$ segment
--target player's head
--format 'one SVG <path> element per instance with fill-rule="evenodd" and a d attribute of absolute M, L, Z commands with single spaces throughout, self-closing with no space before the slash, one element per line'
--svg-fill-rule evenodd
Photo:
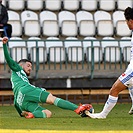
<path fill-rule="evenodd" d="M 129 7 L 127 7 L 124 12 L 125 18 L 128 26 L 130 30 L 133 30 L 133 8 Z"/>
<path fill-rule="evenodd" d="M 21 59 L 18 63 L 23 69 L 28 77 L 29 75 L 30 77 L 30 73 L 32 69 L 32 62 L 30 60 L 26 59 Z"/>

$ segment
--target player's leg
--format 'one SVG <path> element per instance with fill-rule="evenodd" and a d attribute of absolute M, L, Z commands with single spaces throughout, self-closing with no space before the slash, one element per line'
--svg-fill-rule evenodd
<path fill-rule="evenodd" d="M 48 118 L 52 116 L 52 115 L 51 111 L 48 110 L 40 106 L 38 103 L 28 102 L 26 106 L 26 110 L 25 108 L 26 111 L 24 111 L 23 110 L 22 115 L 26 117 L 24 118 Z"/>
<path fill-rule="evenodd" d="M 64 100 L 60 98 L 58 98 L 54 96 L 50 93 L 47 98 L 46 103 L 53 104 L 56 106 L 61 107 L 59 108 L 71 110 L 73 111 L 79 107 L 77 105 L 70 102 L 66 100 Z"/>
<path fill-rule="evenodd" d="M 22 110 L 21 109 L 16 101 L 15 97 L 14 99 L 14 106 L 20 116 L 22 117 Z"/>
<path fill-rule="evenodd" d="M 77 113 L 78 114 L 82 115 L 83 111 L 90 108 L 89 104 L 83 105 L 84 106 L 81 105 L 77 106 L 77 105 L 69 101 L 61 99 L 62 98 L 58 98 L 54 96 L 50 93 L 47 98 L 46 103 L 53 104 L 58 107 L 63 108 L 61 109 L 71 110 Z"/>
<path fill-rule="evenodd" d="M 122 82 L 118 79 L 113 85 L 110 91 L 109 96 L 106 102 L 102 111 L 103 112 L 92 114 L 87 111 L 86 110 L 86 114 L 92 118 L 95 118 L 102 119 L 106 118 L 109 113 L 113 108 L 116 104 L 118 99 L 118 95 L 119 93 L 127 88 Z"/>
<path fill-rule="evenodd" d="M 129 113 L 131 116 L 133 113 L 133 87 L 129 87 L 131 88 L 127 88 L 129 89 L 129 93 L 132 101 L 132 105 L 130 110 Z"/>
<path fill-rule="evenodd" d="M 109 96 L 104 106 L 103 111 L 99 113 L 91 114 L 90 113 L 86 111 L 87 115 L 91 117 L 92 118 L 97 118 L 101 119 L 102 118 L 106 118 L 109 113 L 113 108 L 116 105 L 118 98 L 119 93 L 124 90 L 128 87 L 129 87 L 133 86 L 133 77 L 132 64 L 130 63 L 127 68 L 125 72 L 118 78 L 116 82 L 115 82 L 110 90 Z"/>

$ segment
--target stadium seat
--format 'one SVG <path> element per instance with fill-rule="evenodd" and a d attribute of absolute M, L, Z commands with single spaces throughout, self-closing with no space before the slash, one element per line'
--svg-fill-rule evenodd
<path fill-rule="evenodd" d="M 81 46 L 71 46 L 69 47 L 68 48 L 68 61 L 71 62 L 76 62 L 76 63 L 84 61 L 83 47 Z"/>
<path fill-rule="evenodd" d="M 79 8 L 79 0 L 62 0 L 63 4 L 63 10 L 73 11 L 77 11 Z"/>
<path fill-rule="evenodd" d="M 11 37 L 8 43 L 9 48 L 15 47 L 15 46 L 19 47 L 20 46 L 24 46 L 25 47 L 26 46 L 26 42 L 20 37 Z"/>
<path fill-rule="evenodd" d="M 6 0 L 2 0 L 2 4 L 6 7 L 7 7 L 6 2 Z"/>
<path fill-rule="evenodd" d="M 21 11 L 25 9 L 25 0 L 8 0 L 8 9 L 11 10 L 21 10 Z"/>
<path fill-rule="evenodd" d="M 77 36 L 77 32 L 78 30 L 76 21 L 75 14 L 71 12 L 67 11 L 62 11 L 60 12 L 59 12 L 58 16 L 59 22 L 59 26 L 61 30 L 61 35 L 64 36 Z"/>
<path fill-rule="evenodd" d="M 46 47 L 44 41 L 40 40 L 42 39 L 38 37 L 32 37 L 28 38 L 27 44 L 28 50 L 29 55 L 30 53 L 30 58 L 33 63 L 34 63 L 38 60 L 40 64 L 41 63 L 48 61 L 47 60 L 47 56 Z M 36 54 L 38 53 L 39 54 L 39 59 L 36 58 L 38 57 Z M 37 51 L 38 49 L 38 52 Z"/>
<path fill-rule="evenodd" d="M 114 33 L 118 36 L 122 36 L 120 37 L 125 36 L 131 36 L 131 29 L 130 31 L 127 25 L 125 20 L 124 11 L 115 11 L 114 13 L 113 11 L 112 18 L 113 18 L 113 22 L 115 29 L 116 32 Z"/>
<path fill-rule="evenodd" d="M 124 11 L 114 11 L 112 15 L 113 23 L 116 28 L 116 25 L 119 20 L 125 20 L 124 13 Z"/>
<path fill-rule="evenodd" d="M 21 59 L 26 58 L 27 60 L 28 56 L 28 51 L 25 41 L 21 40 L 23 39 L 19 37 L 11 37 L 8 43 L 10 51 L 11 51 L 11 55 L 14 61 L 15 60 L 17 62 Z"/>
<path fill-rule="evenodd" d="M 29 36 L 39 36 L 40 34 L 40 23 L 39 22 L 37 13 L 36 13 L 32 11 L 26 10 L 22 12 L 21 11 L 21 16 L 22 26 L 24 29 L 24 35 Z"/>
<path fill-rule="evenodd" d="M 93 15 L 89 12 L 85 11 L 78 11 L 76 14 L 76 18 L 78 26 L 79 31 L 79 35 L 82 36 L 94 36 L 95 34 L 95 24 L 93 19 Z"/>
<path fill-rule="evenodd" d="M 49 48 L 49 61 L 52 62 L 56 63 L 60 63 L 65 61 L 65 50 L 64 46 L 52 46 L 50 47 Z"/>
<path fill-rule="evenodd" d="M 97 29 L 97 35 L 100 36 L 104 37 L 105 36 L 112 36 L 114 33 L 114 28 L 110 13 L 109 13 L 105 11 L 96 11 L 94 14 L 94 18 Z"/>
<path fill-rule="evenodd" d="M 123 0 L 118 0 L 116 1 L 117 3 L 117 10 L 123 10 L 123 11 L 128 7 L 132 7 L 133 3 L 133 1 L 131 0 L 125 0 L 127 1 Z"/>
<path fill-rule="evenodd" d="M 121 20 L 117 22 L 116 27 L 116 34 L 115 32 L 116 36 L 124 37 L 122 36 L 131 36 L 132 31 L 130 30 L 129 29 L 125 20 Z"/>
<path fill-rule="evenodd" d="M 6 63 L 5 62 L 4 52 L 3 49 L 2 38 L 0 36 L 0 64 Z"/>
<path fill-rule="evenodd" d="M 81 2 L 81 10 L 92 11 L 96 11 L 98 6 L 98 1 L 96 0 L 83 0 L 79 1 Z"/>
<path fill-rule="evenodd" d="M 68 47 L 76 46 L 80 46 L 81 47 L 82 46 L 82 42 L 77 39 L 79 38 L 73 37 L 67 37 L 64 41 L 64 45 L 66 49 L 67 54 L 68 52 Z"/>
<path fill-rule="evenodd" d="M 60 63 L 58 62 L 63 62 L 65 59 L 65 49 L 62 41 L 60 41 L 58 37 L 48 37 L 46 41 L 45 42 L 47 50 L 47 52 L 49 56 L 49 61 L 51 62 Z"/>
<path fill-rule="evenodd" d="M 8 10 L 8 15 L 9 19 L 8 23 L 12 25 L 12 35 L 13 37 L 17 36 L 21 36 L 22 34 L 22 26 L 19 14 L 18 13 L 14 11 Z"/>
<path fill-rule="evenodd" d="M 119 42 L 117 40 L 116 41 L 114 37 L 103 37 L 103 39 L 101 41 L 101 46 L 104 53 L 104 48 L 108 46 L 119 46 Z"/>
<path fill-rule="evenodd" d="M 100 36 L 113 36 L 114 32 L 114 30 L 113 21 L 112 21 L 110 13 L 109 13 L 105 11 L 96 11 L 94 14 L 94 18 L 97 29 L 97 35 Z"/>
<path fill-rule="evenodd" d="M 116 39 L 115 41 L 115 38 L 111 37 L 104 37 L 101 42 L 102 50 L 104 54 L 104 61 L 107 62 L 113 63 L 120 62 L 121 58 L 121 49 L 119 45 L 119 43 Z"/>
<path fill-rule="evenodd" d="M 119 42 L 121 49 L 122 49 L 123 59 L 124 62 L 130 62 L 131 56 L 131 37 L 122 37 L 120 41 Z"/>
<path fill-rule="evenodd" d="M 29 37 L 27 42 L 28 52 L 29 54 L 31 52 L 31 48 L 34 47 L 39 47 L 37 46 L 41 47 L 39 46 L 44 47 L 45 47 L 45 45 L 44 41 L 40 40 L 42 39 L 38 37 Z"/>
<path fill-rule="evenodd" d="M 42 11 L 42 13 L 41 11 L 39 15 L 41 27 L 42 28 L 42 32 L 43 36 L 58 36 L 59 34 L 59 27 L 58 23 L 57 16 L 54 12 L 48 11 Z"/>
<path fill-rule="evenodd" d="M 94 61 L 95 63 L 103 61 L 102 60 L 102 49 L 100 43 L 101 42 L 94 37 L 85 37 L 83 41 L 83 46 L 85 55 L 88 62 L 91 62 L 92 60 L 92 47 L 94 47 Z"/>
<path fill-rule="evenodd" d="M 116 6 L 116 1 L 114 0 L 99 0 L 99 9 L 102 10 L 107 11 L 111 11 L 115 10 Z"/>
<path fill-rule="evenodd" d="M 84 53 L 83 49 L 82 42 L 80 41 L 75 37 L 67 37 L 65 41 L 64 40 L 64 45 L 66 49 L 66 53 L 68 58 L 68 61 L 72 63 L 73 62 L 78 62 L 76 63 L 81 62 L 84 60 Z"/>
<path fill-rule="evenodd" d="M 62 2 L 62 0 L 45 0 L 45 9 L 48 10 L 53 11 L 57 11 L 61 10 Z"/>
<path fill-rule="evenodd" d="M 49 52 L 49 48 L 52 47 L 58 47 L 56 46 L 62 47 L 63 46 L 63 42 L 61 40 L 60 41 L 58 37 L 48 37 L 45 42 L 47 50 L 47 54 Z"/>
<path fill-rule="evenodd" d="M 26 0 L 27 8 L 27 10 L 37 11 L 41 11 L 43 8 L 43 0 Z"/>

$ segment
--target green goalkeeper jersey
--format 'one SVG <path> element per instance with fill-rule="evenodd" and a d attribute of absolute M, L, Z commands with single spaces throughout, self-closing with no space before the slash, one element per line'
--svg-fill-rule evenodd
<path fill-rule="evenodd" d="M 25 87 L 23 86 L 31 85 L 29 82 L 28 78 L 26 74 L 20 65 L 11 58 L 8 52 L 7 46 L 5 45 L 3 45 L 3 48 L 6 61 L 10 68 L 12 72 L 11 76 L 11 80 L 12 88 L 14 93 L 15 99 L 17 95 L 20 88 Z"/>

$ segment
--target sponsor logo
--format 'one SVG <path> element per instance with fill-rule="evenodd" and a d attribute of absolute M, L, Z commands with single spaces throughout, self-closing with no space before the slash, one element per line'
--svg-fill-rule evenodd
<path fill-rule="evenodd" d="M 122 74 L 123 78 L 126 74 L 124 73 Z"/>

